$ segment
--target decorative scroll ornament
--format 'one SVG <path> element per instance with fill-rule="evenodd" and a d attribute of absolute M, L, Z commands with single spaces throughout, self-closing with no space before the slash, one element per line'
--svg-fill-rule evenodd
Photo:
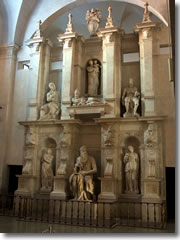
<path fill-rule="evenodd" d="M 88 25 L 88 29 L 90 33 L 91 36 L 96 36 L 96 33 L 99 27 L 100 22 L 102 17 L 102 15 L 99 9 L 90 9 L 92 10 L 88 10 L 86 14 L 86 20 Z"/>
<path fill-rule="evenodd" d="M 143 23 L 147 22 L 151 22 L 150 15 L 150 13 L 148 9 L 149 3 L 146 1 L 144 5 L 144 9 L 143 22 L 142 20 Z"/>
<path fill-rule="evenodd" d="M 104 131 L 104 144 L 106 147 L 114 145 L 113 144 L 113 138 L 112 140 L 113 136 L 113 130 L 111 126 L 109 126 L 107 130 Z"/>
<path fill-rule="evenodd" d="M 112 7 L 110 6 L 109 5 L 108 10 L 109 14 L 107 18 L 106 27 L 104 28 L 113 27 L 114 27 L 113 23 L 112 12 Z"/>

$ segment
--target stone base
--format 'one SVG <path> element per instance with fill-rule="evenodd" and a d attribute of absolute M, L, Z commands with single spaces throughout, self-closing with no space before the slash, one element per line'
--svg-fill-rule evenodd
<path fill-rule="evenodd" d="M 53 190 L 50 194 L 50 198 L 53 199 L 60 199 L 64 200 L 68 198 L 69 194 L 67 192 L 67 178 L 62 175 L 58 175 L 60 176 L 55 176 L 54 179 L 54 185 Z"/>
<path fill-rule="evenodd" d="M 103 202 L 116 201 L 117 199 L 117 197 L 115 193 L 115 182 L 112 178 L 108 178 L 108 177 L 106 178 L 99 178 L 101 181 L 101 192 L 98 196 L 98 202 L 103 201 Z"/>
<path fill-rule="evenodd" d="M 76 115 L 81 115 L 96 114 L 100 114 L 100 116 L 103 116 L 105 114 L 107 105 L 102 103 L 97 103 L 99 104 L 93 104 L 78 106 L 72 106 L 67 108 L 69 112 L 70 117 L 74 119 Z"/>
<path fill-rule="evenodd" d="M 141 116 L 137 113 L 135 114 L 133 113 L 124 113 L 123 116 L 125 118 L 139 118 Z"/>
<path fill-rule="evenodd" d="M 33 196 L 36 191 L 37 193 L 37 186 L 36 182 L 37 178 L 35 176 L 29 175 L 16 175 L 18 178 L 18 188 L 15 192 L 15 195 L 32 196 Z"/>
<path fill-rule="evenodd" d="M 147 179 L 149 180 L 144 180 L 144 194 L 143 198 L 158 198 L 159 200 L 160 196 L 160 180 L 156 179 Z"/>
<path fill-rule="evenodd" d="M 143 197 L 139 194 L 133 193 L 123 193 L 125 194 L 121 194 L 118 199 L 120 202 L 140 202 L 141 201 L 141 197 Z"/>

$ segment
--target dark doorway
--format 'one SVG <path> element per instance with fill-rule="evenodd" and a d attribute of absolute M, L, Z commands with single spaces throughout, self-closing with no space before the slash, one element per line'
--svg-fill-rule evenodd
<path fill-rule="evenodd" d="M 18 186 L 18 177 L 17 179 L 16 175 L 21 175 L 22 173 L 22 166 L 20 165 L 8 165 L 9 175 L 8 193 L 13 194 L 14 194 L 15 190 L 17 190 Z"/>
<path fill-rule="evenodd" d="M 175 219 L 175 168 L 171 167 L 167 167 L 166 170 L 166 189 L 167 205 L 167 215 L 168 219 Z"/>

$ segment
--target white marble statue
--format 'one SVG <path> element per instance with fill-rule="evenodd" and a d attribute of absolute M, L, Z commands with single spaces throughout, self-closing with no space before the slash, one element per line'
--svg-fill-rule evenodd
<path fill-rule="evenodd" d="M 78 106 L 79 105 L 81 101 L 80 94 L 77 88 L 74 92 L 74 97 L 72 99 L 72 105 L 74 106 Z"/>
<path fill-rule="evenodd" d="M 76 160 L 76 161 L 73 174 L 72 173 L 69 179 L 70 184 L 70 188 L 72 192 L 74 199 L 79 200 L 85 200 L 90 201 L 94 194 L 94 189 L 93 176 L 97 171 L 96 163 L 94 158 L 93 157 L 88 155 L 86 146 L 82 146 L 80 149 L 80 155 Z"/>
<path fill-rule="evenodd" d="M 100 81 L 100 66 L 97 61 L 98 60 L 89 60 L 87 68 L 88 76 L 88 96 L 97 96 L 98 94 L 98 89 Z"/>
<path fill-rule="evenodd" d="M 90 9 L 92 10 L 88 10 L 86 14 L 86 20 L 88 24 L 88 29 L 90 33 L 91 36 L 96 36 L 96 33 L 99 27 L 100 21 L 102 17 L 102 15 L 99 9 Z"/>
<path fill-rule="evenodd" d="M 54 156 L 53 157 L 52 151 L 51 149 L 47 149 L 47 151 L 42 155 L 42 159 L 41 162 L 42 160 L 41 173 L 41 191 L 50 191 L 52 190 L 53 178 L 54 175 L 53 172 L 52 164 Z"/>
<path fill-rule="evenodd" d="M 125 155 L 123 161 L 125 165 L 125 171 L 126 185 L 125 192 L 128 193 L 138 193 L 138 184 L 139 166 L 139 159 L 137 153 L 134 152 L 134 150 L 133 146 L 128 146 L 128 151 Z"/>
<path fill-rule="evenodd" d="M 60 98 L 59 93 L 60 92 L 56 91 L 56 87 L 54 83 L 50 82 L 48 86 L 49 86 L 50 91 L 47 94 L 46 99 L 48 103 L 43 105 L 40 110 L 40 119 L 38 120 L 46 120 L 57 119 L 59 118 L 60 108 Z"/>
<path fill-rule="evenodd" d="M 123 90 L 122 99 L 122 104 L 125 105 L 126 111 L 123 116 L 124 117 L 140 116 L 139 115 L 137 112 L 137 111 L 139 104 L 139 102 L 140 94 L 137 89 L 134 85 L 134 80 L 131 78 L 130 77 L 128 87 Z"/>
<path fill-rule="evenodd" d="M 151 122 L 148 126 L 147 130 L 144 132 L 144 141 L 146 146 L 152 147 L 153 145 L 157 143 L 157 135 L 156 126 L 153 124 Z"/>

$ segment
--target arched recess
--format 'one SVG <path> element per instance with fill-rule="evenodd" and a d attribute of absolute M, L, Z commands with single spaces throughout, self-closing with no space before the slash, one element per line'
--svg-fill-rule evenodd
<path fill-rule="evenodd" d="M 66 3 L 56 0 L 54 0 L 52 5 L 52 0 L 51 1 L 51 8 L 48 8 L 50 0 L 46 0 L 46 5 L 41 5 L 44 3 L 42 2 L 37 0 L 27 1 L 29 0 L 24 0 L 22 4 L 17 23 L 16 28 L 16 30 L 14 40 L 17 43 L 21 45 L 22 44 L 25 33 L 28 24 L 28 20 L 30 22 L 33 11 L 34 11 L 34 18 L 33 16 L 34 21 L 38 21 L 41 17 L 42 23 L 43 21 L 42 27 L 42 31 L 46 29 L 49 25 L 50 24 L 56 20 L 56 18 L 68 11 L 69 11 L 74 8 L 79 6 L 91 3 L 103 2 L 107 2 L 111 3 L 111 1 L 107 0 L 85 0 L 87 1 L 81 0 L 70 0 Z M 165 14 L 163 9 L 165 8 L 165 0 L 161 0 L 163 1 L 162 3 L 163 7 L 160 12 L 156 7 L 155 1 L 154 0 L 150 0 L 150 5 L 149 10 L 162 21 L 167 26 L 167 22 Z M 119 2 L 123 2 L 133 4 L 138 6 L 144 8 L 144 1 L 142 0 L 115 0 L 113 1 Z M 30 31 L 32 32 L 27 35 L 30 37 L 36 29 L 31 25 L 32 29 Z M 40 10 L 35 11 L 37 3 L 38 3 L 38 9 L 43 8 L 43 15 L 42 15 Z"/>
<path fill-rule="evenodd" d="M 78 6 L 90 3 L 104 2 L 108 2 L 108 0 L 86 0 L 88 1 L 77 0 L 67 5 L 60 9 L 59 9 L 50 16 L 43 22 L 42 26 L 42 30 L 46 29 L 48 25 L 55 21 L 56 18 L 64 13 L 69 10 L 75 7 L 79 7 Z M 168 25 L 165 17 L 157 11 L 158 10 L 151 6 L 149 6 L 149 11 L 153 13 L 156 16 L 166 25 Z M 142 0 L 113 0 L 113 1 L 129 3 L 144 8 L 144 1 Z M 111 2 L 110 0 L 109 2 Z"/>
<path fill-rule="evenodd" d="M 29 20 L 33 12 L 37 5 L 39 0 L 30 0 L 32 1 L 27 0 L 23 0 L 20 10 L 19 15 L 17 21 L 15 34 L 14 38 L 14 42 L 19 45 L 21 45 L 22 42 L 24 37 L 24 33 L 27 26 Z"/>

